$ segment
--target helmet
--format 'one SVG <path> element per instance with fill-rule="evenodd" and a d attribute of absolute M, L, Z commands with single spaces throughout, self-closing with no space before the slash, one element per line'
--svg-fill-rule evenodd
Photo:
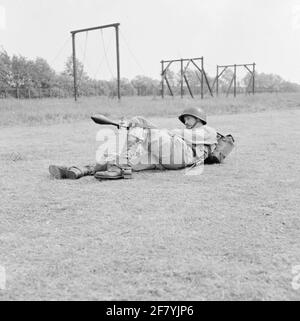
<path fill-rule="evenodd" d="M 181 122 L 184 123 L 184 116 L 189 115 L 194 117 L 200 120 L 204 123 L 204 126 L 207 122 L 207 118 L 205 112 L 199 107 L 192 107 L 185 109 L 182 114 L 178 117 Z"/>

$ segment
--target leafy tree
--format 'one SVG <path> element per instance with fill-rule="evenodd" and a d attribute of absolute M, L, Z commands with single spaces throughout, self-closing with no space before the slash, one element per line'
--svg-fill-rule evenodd
<path fill-rule="evenodd" d="M 77 82 L 78 90 L 80 94 L 84 94 L 84 86 L 86 89 L 86 85 L 85 83 L 90 79 L 84 70 L 84 64 L 77 59 L 76 60 L 76 68 Z M 70 78 L 71 79 L 73 79 L 74 74 L 73 67 L 73 57 L 71 56 L 69 57 L 68 57 L 66 62 L 64 72 L 63 70 L 63 75 Z"/>
<path fill-rule="evenodd" d="M 11 58 L 3 48 L 0 52 L 0 88 L 14 87 L 21 90 L 17 91 L 20 97 L 28 97 L 29 89 L 32 97 L 46 96 L 53 95 L 57 97 L 73 95 L 73 60 L 70 56 L 66 62 L 64 71 L 61 73 L 56 73 L 44 58 L 37 58 L 34 60 L 27 59 L 26 57 L 14 55 Z M 109 81 L 92 79 L 85 73 L 83 64 L 77 59 L 77 72 L 79 93 L 86 96 L 95 95 L 104 95 L 112 97 L 117 97 L 117 91 L 116 78 Z M 121 96 L 136 95 L 140 96 L 157 95 L 160 90 L 160 81 L 143 75 L 139 75 L 130 81 L 125 78 L 121 78 Z M 286 81 L 278 75 L 261 73 L 256 72 L 255 83 L 257 91 L 270 91 L 291 92 L 300 91 L 300 85 L 298 84 Z M 186 75 L 193 94 L 200 94 L 201 83 L 200 82 L 201 76 L 199 71 L 192 68 L 186 71 Z M 173 92 L 177 95 L 180 94 L 180 71 L 176 75 L 170 68 L 167 72 L 167 77 Z M 226 69 L 219 80 L 219 87 L 220 91 L 227 91 L 232 80 L 233 74 L 232 69 Z M 248 86 L 251 76 L 248 72 L 241 82 L 237 82 L 238 89 L 244 90 Z M 213 79 L 207 75 L 208 80 L 212 86 Z M 208 91 L 207 87 L 204 83 L 204 92 Z M 184 82 L 185 94 L 187 93 L 186 85 Z"/>
<path fill-rule="evenodd" d="M 292 92 L 299 91 L 300 89 L 300 85 L 286 81 L 280 76 L 275 74 L 271 74 L 259 73 L 257 72 L 255 75 L 255 84 L 256 90 L 264 92 L 264 91 L 271 92 L 275 91 L 276 92 L 280 91 L 281 92 Z M 248 74 L 244 77 L 243 82 L 245 85 L 249 83 L 251 75 L 249 74 Z"/>
<path fill-rule="evenodd" d="M 120 87 L 121 95 L 124 95 L 131 96 L 135 95 L 135 89 L 131 81 L 126 78 L 121 78 L 120 81 Z"/>
<path fill-rule="evenodd" d="M 84 70 L 84 64 L 77 59 L 76 60 L 76 64 L 77 76 L 79 81 L 83 81 L 88 79 L 88 77 Z M 68 76 L 72 78 L 73 78 L 73 57 L 71 56 L 69 57 L 68 57 L 66 62 L 65 64 L 65 68 L 63 73 Z"/>
<path fill-rule="evenodd" d="M 62 90 L 65 95 L 71 95 L 73 92 L 73 81 L 70 77 L 63 73 L 60 74 L 55 76 L 55 85 Z"/>
<path fill-rule="evenodd" d="M 0 53 L 0 87 L 6 87 L 11 85 L 12 76 L 11 71 L 11 60 L 6 51 L 4 50 L 3 49 Z"/>
<path fill-rule="evenodd" d="M 36 60 L 34 61 L 30 61 L 29 64 L 29 69 L 33 86 L 40 88 L 49 88 L 53 86 L 55 82 L 55 71 L 51 68 L 46 60 L 42 58 L 36 58 Z"/>
<path fill-rule="evenodd" d="M 221 77 L 220 77 L 218 81 L 219 85 L 219 89 L 224 92 L 228 90 L 233 78 L 234 73 L 232 69 L 228 69 L 228 67 L 223 73 Z"/>
<path fill-rule="evenodd" d="M 131 81 L 132 86 L 136 89 L 137 95 L 140 96 L 153 95 L 156 90 L 158 86 L 158 81 L 146 76 L 138 75 Z M 171 77 L 173 76 L 172 74 Z"/>
<path fill-rule="evenodd" d="M 193 94 L 194 95 L 199 95 L 201 92 L 201 75 L 200 71 L 193 69 L 195 68 L 191 69 L 188 68 L 185 72 L 185 76 L 188 82 L 190 87 Z M 181 78 L 181 74 L 180 70 L 177 74 L 177 79 L 176 93 L 179 94 L 181 93 L 181 84 L 180 82 Z M 188 92 L 187 85 L 184 78 L 183 78 L 184 94 L 189 94 Z M 203 78 L 204 84 L 204 93 L 206 93 L 209 91 L 206 83 L 205 78 Z M 206 74 L 210 87 L 213 83 L 213 79 Z"/>
<path fill-rule="evenodd" d="M 18 56 L 14 55 L 11 60 L 11 61 L 12 83 L 13 87 L 19 88 L 21 87 L 30 86 L 31 80 L 29 70 L 29 62 L 26 58 L 22 56 Z"/>

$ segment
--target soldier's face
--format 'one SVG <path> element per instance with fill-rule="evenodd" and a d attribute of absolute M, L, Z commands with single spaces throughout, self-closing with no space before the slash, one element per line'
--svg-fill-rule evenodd
<path fill-rule="evenodd" d="M 187 129 L 191 129 L 192 128 L 196 125 L 197 121 L 198 120 L 194 117 L 189 115 L 185 115 L 187 116 L 184 116 L 184 122 Z"/>

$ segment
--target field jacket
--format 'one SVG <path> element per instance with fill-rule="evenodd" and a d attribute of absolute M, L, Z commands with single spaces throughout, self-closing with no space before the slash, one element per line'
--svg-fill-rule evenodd
<path fill-rule="evenodd" d="M 209 145 L 216 144 L 217 142 L 217 133 L 215 129 L 206 125 L 202 126 L 203 127 L 192 129 L 177 129 L 171 130 L 172 133 L 176 135 L 181 137 L 188 145 Z"/>
<path fill-rule="evenodd" d="M 215 129 L 206 125 L 199 128 L 189 129 L 179 129 L 171 130 L 171 132 L 185 141 L 187 145 L 193 149 L 194 156 L 197 160 L 204 152 L 206 153 L 205 157 L 207 157 L 209 153 L 213 151 L 216 146 L 217 142 L 217 133 Z"/>

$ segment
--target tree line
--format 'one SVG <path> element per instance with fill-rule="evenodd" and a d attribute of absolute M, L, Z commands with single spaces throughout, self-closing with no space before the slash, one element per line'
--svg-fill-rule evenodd
<path fill-rule="evenodd" d="M 68 57 L 63 71 L 58 73 L 51 67 L 45 59 L 41 58 L 37 58 L 33 60 L 20 55 L 14 55 L 10 57 L 4 49 L 0 53 L 0 97 L 29 98 L 58 97 L 69 97 L 73 95 L 73 62 L 72 57 Z M 81 62 L 77 60 L 78 90 L 80 96 L 102 96 L 117 97 L 116 79 L 106 80 L 100 80 L 92 79 L 87 75 Z M 121 96 L 139 96 L 160 95 L 161 91 L 161 81 L 140 74 L 133 79 L 121 78 Z M 300 91 L 300 85 L 286 81 L 279 76 L 274 74 L 256 73 L 255 82 L 256 91 L 287 92 L 291 92 Z M 198 71 L 187 70 L 186 75 L 191 89 L 194 95 L 200 94 L 200 79 Z M 168 69 L 167 75 L 168 81 L 175 95 L 179 95 L 181 88 L 180 81 L 181 79 L 180 72 L 176 73 Z M 219 92 L 226 92 L 233 76 L 231 70 L 227 70 L 219 81 Z M 250 81 L 250 75 L 248 74 L 237 83 L 237 89 L 241 92 L 245 91 Z M 214 84 L 214 78 L 208 75 L 206 75 L 211 86 Z M 208 92 L 207 86 L 204 86 L 204 91 Z M 184 92 L 188 93 L 187 89 L 185 84 Z"/>

